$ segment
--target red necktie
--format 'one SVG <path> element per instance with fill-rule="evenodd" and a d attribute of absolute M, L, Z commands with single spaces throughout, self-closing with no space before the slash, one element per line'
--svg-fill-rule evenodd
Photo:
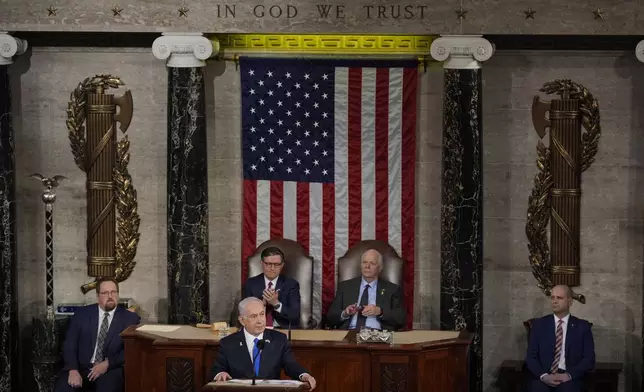
<path fill-rule="evenodd" d="M 559 363 L 561 354 L 563 339 L 563 327 L 562 329 L 563 320 L 559 320 L 559 322 L 556 331 L 556 338 L 555 353 L 553 362 L 551 366 L 550 373 L 556 374 L 559 367 Z"/>
<path fill-rule="evenodd" d="M 272 313 L 273 309 L 272 305 L 268 304 L 267 303 L 266 310 L 266 325 L 270 327 L 274 326 L 273 325 L 273 317 Z M 273 284 L 271 283 L 273 282 L 269 282 L 268 285 L 268 289 L 271 289 Z"/>

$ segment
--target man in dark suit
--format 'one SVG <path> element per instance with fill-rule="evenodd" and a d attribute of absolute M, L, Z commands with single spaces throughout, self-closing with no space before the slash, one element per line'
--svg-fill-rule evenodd
<path fill-rule="evenodd" d="M 534 377 L 530 382 L 530 391 L 535 392 L 577 392 L 581 391 L 587 374 L 595 367 L 595 361 L 594 342 L 590 324 L 586 321 L 570 315 L 570 309 L 573 300 L 571 288 L 564 285 L 554 286 L 551 292 L 551 298 L 553 314 L 534 320 L 531 327 L 529 343 L 525 363 Z"/>
<path fill-rule="evenodd" d="M 266 325 L 269 327 L 289 327 L 289 322 L 291 327 L 299 327 L 301 301 L 299 283 L 293 279 L 280 274 L 284 266 L 284 254 L 278 247 L 267 247 L 261 254 L 263 273 L 248 279 L 245 284 L 243 298 L 254 297 L 262 300 L 266 305 Z"/>
<path fill-rule="evenodd" d="M 383 257 L 376 249 L 369 249 L 361 255 L 361 268 L 362 276 L 339 283 L 336 295 L 327 314 L 327 323 L 342 329 L 360 329 L 364 327 L 394 331 L 403 327 L 406 315 L 402 300 L 401 287 L 378 277 L 383 268 Z"/>
<path fill-rule="evenodd" d="M 241 330 L 222 339 L 218 355 L 212 370 L 212 376 L 215 381 L 225 381 L 231 379 L 252 379 L 254 374 L 257 379 L 280 379 L 282 368 L 290 378 L 309 383 L 312 391 L 315 387 L 317 382 L 295 359 L 285 334 L 274 330 L 266 329 L 265 305 L 262 301 L 254 297 L 250 297 L 241 301 L 239 305 L 239 320 L 243 327 Z M 260 349 L 263 343 L 263 350 Z"/>
<path fill-rule="evenodd" d="M 63 350 L 64 367 L 55 386 L 55 392 L 77 392 L 93 386 L 96 392 L 122 392 L 124 388 L 123 368 L 124 360 L 124 344 L 119 334 L 129 326 L 139 324 L 140 318 L 137 314 L 117 306 L 119 297 L 118 283 L 114 280 L 106 279 L 99 282 L 96 289 L 98 304 L 85 306 L 77 310 L 71 320 L 67 332 Z"/>

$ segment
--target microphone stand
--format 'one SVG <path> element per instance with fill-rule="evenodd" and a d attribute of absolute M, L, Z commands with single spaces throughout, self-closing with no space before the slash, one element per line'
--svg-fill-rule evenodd
<path fill-rule="evenodd" d="M 255 355 L 253 359 L 253 370 L 252 385 L 256 385 L 255 363 L 257 359 L 260 355 L 263 350 L 265 344 L 265 340 L 261 338 L 256 344 L 258 351 Z"/>

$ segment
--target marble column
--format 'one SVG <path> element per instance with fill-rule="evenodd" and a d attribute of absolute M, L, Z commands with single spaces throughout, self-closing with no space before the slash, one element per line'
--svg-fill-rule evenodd
<path fill-rule="evenodd" d="M 435 60 L 443 62 L 444 73 L 443 125 L 442 176 L 441 241 L 441 253 L 440 322 L 442 330 L 466 330 L 474 334 L 470 355 L 470 391 L 482 392 L 482 332 L 483 304 L 483 207 L 482 146 L 482 83 L 481 62 L 490 58 L 493 52 L 492 44 L 479 36 L 442 36 L 431 44 L 431 55 Z"/>
<path fill-rule="evenodd" d="M 168 319 L 169 324 L 209 323 L 209 309 L 208 200 L 207 145 L 204 67 L 208 58 L 213 54 L 213 43 L 201 34 L 183 34 L 165 33 L 154 41 L 152 48 L 155 57 L 165 60 L 168 68 L 167 123 L 167 249 L 168 293 L 169 302 Z"/>
<path fill-rule="evenodd" d="M 27 42 L 12 36 L 5 32 L 0 32 L 0 392 L 8 392 L 19 389 L 18 378 L 18 346 L 19 338 L 16 287 L 16 224 L 14 140 L 12 125 L 11 106 L 11 94 L 8 68 L 12 63 L 13 56 L 24 53 L 27 48 Z"/>

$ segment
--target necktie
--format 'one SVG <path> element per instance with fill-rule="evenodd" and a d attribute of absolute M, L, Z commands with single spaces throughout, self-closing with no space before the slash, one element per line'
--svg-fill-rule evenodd
<path fill-rule="evenodd" d="M 362 308 L 368 305 L 368 295 L 369 297 L 368 291 L 370 287 L 370 285 L 366 285 L 364 289 L 360 300 L 359 307 Z M 366 325 L 366 317 L 364 316 L 360 313 L 358 313 L 358 315 L 356 325 L 356 329 L 359 330 Z"/>
<path fill-rule="evenodd" d="M 259 348 L 257 347 L 257 343 L 260 339 L 256 338 L 254 340 L 253 357 L 253 361 L 254 359 L 253 365 L 256 378 L 258 375 L 259 377 L 260 362 L 261 358 L 261 354 Z"/>
<path fill-rule="evenodd" d="M 272 313 L 273 309 L 272 305 L 268 304 L 267 303 L 266 310 L 266 325 L 272 327 L 273 325 L 273 317 Z M 271 289 L 274 283 L 270 282 L 268 284 L 268 289 Z"/>
<path fill-rule="evenodd" d="M 556 336 L 555 353 L 553 362 L 550 369 L 550 373 L 555 374 L 559 367 L 559 363 L 562 349 L 563 337 L 563 320 L 559 320 L 558 325 L 556 331 Z"/>
<path fill-rule="evenodd" d="M 107 336 L 108 329 L 109 323 L 109 313 L 105 312 L 101 325 L 97 340 L 97 346 L 96 350 L 95 363 L 103 362 L 104 358 L 103 352 L 105 340 Z"/>

